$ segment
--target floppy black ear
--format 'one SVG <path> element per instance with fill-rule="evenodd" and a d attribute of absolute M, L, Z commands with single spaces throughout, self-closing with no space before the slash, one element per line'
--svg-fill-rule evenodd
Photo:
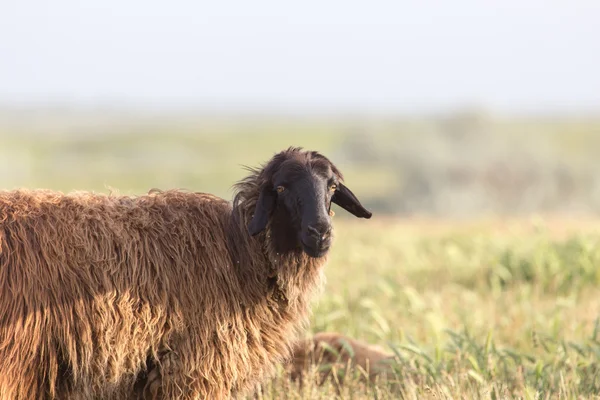
<path fill-rule="evenodd" d="M 266 227 L 270 215 L 274 207 L 276 200 L 276 196 L 273 190 L 269 188 L 264 188 L 260 193 L 257 201 L 255 211 L 252 219 L 248 225 L 248 231 L 252 237 L 263 231 Z"/>
<path fill-rule="evenodd" d="M 332 198 L 332 202 L 338 205 L 349 212 L 357 217 L 361 218 L 365 218 L 369 219 L 373 214 L 367 210 L 361 205 L 359 201 L 353 193 L 345 186 L 341 183 L 339 183 L 335 192 Z"/>

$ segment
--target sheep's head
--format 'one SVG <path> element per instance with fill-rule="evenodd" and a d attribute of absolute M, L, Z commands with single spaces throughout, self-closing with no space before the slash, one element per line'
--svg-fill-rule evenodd
<path fill-rule="evenodd" d="M 335 203 L 357 217 L 370 218 L 372 214 L 362 206 L 354 195 L 342 182 L 342 175 L 332 162 L 317 152 L 305 151 L 295 148 L 291 148 L 274 156 L 258 175 L 260 190 L 253 217 L 248 226 L 249 233 L 254 236 L 265 229 L 269 223 L 273 240 L 279 251 L 288 251 L 301 247 L 310 257 L 320 257 L 326 254 L 331 244 L 331 203 Z"/>

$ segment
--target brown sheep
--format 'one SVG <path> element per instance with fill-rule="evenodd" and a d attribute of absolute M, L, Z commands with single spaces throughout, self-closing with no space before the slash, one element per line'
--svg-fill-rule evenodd
<path fill-rule="evenodd" d="M 195 399 L 218 399 L 241 395 L 271 372 L 277 364 L 288 357 L 293 339 L 306 322 L 311 298 L 322 283 L 322 270 L 331 241 L 331 221 L 328 212 L 332 201 L 358 217 L 369 218 L 370 214 L 342 182 L 342 174 L 328 159 L 318 153 L 292 148 L 275 155 L 265 167 L 250 171 L 249 176 L 237 184 L 233 203 L 208 194 L 177 191 L 156 192 L 138 197 L 22 190 L 0 192 L 0 399 L 124 399 L 128 398 Z"/>
<path fill-rule="evenodd" d="M 19 190 L 0 193 L 0 398 L 13 400 L 54 398 L 101 399 L 149 398 L 188 399 L 225 398 L 244 393 L 288 357 L 292 340 L 307 321 L 311 297 L 321 284 L 323 267 L 331 241 L 331 222 L 328 212 L 332 201 L 360 218 L 372 216 L 342 183 L 342 174 L 328 159 L 318 153 L 291 148 L 276 155 L 263 169 L 251 170 L 249 176 L 237 184 L 233 204 L 209 194 L 166 191 L 133 198 L 85 193 L 61 194 L 56 192 Z"/>
<path fill-rule="evenodd" d="M 391 378 L 394 374 L 393 368 L 394 354 L 378 346 L 354 339 L 336 332 L 321 332 L 308 339 L 300 340 L 294 345 L 291 362 L 287 367 L 291 380 L 303 385 L 306 376 L 310 376 L 311 372 L 318 371 L 317 376 L 318 380 L 317 384 L 322 385 L 328 378 L 332 377 L 332 373 L 338 373 L 332 382 L 337 386 L 343 384 L 345 376 L 353 369 L 359 373 L 364 380 L 368 375 L 369 381 L 373 382 L 378 378 L 387 376 Z"/>

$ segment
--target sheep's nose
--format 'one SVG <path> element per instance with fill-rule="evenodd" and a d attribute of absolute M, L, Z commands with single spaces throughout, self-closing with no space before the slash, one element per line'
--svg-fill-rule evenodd
<path fill-rule="evenodd" d="M 324 240 L 330 235 L 331 231 L 331 227 L 327 225 L 314 224 L 316 225 L 308 225 L 307 229 L 310 235 L 317 238 L 321 240 Z"/>

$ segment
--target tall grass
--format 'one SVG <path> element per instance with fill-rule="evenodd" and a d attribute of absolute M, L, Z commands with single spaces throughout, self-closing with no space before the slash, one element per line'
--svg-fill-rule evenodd
<path fill-rule="evenodd" d="M 466 115 L 446 118 L 374 120 L 333 120 L 169 118 L 100 118 L 96 115 L 62 116 L 27 114 L 13 116 L 0 112 L 0 180 L 2 189 L 29 187 L 106 191 L 111 187 L 128 194 L 142 194 L 154 187 L 208 191 L 230 199 L 230 186 L 243 175 L 242 164 L 257 165 L 281 149 L 295 144 L 324 152 L 344 171 L 349 186 L 376 214 L 370 222 L 336 218 L 338 236 L 327 271 L 329 283 L 315 307 L 311 331 L 332 330 L 385 346 L 397 355 L 392 379 L 371 386 L 356 379 L 348 379 L 339 397 L 352 399 L 417 398 L 591 398 L 600 392 L 599 364 L 600 268 L 600 234 L 589 221 L 566 234 L 563 224 L 507 226 L 506 221 L 464 229 L 454 225 L 441 229 L 435 220 L 418 224 L 380 217 L 385 213 L 422 213 L 445 216 L 521 212 L 597 212 L 600 201 L 599 157 L 600 120 L 504 120 Z M 335 385 L 309 385 L 300 392 L 281 374 L 266 386 L 262 398 L 328 399 L 336 395 Z"/>
<path fill-rule="evenodd" d="M 327 270 L 328 282 L 325 292 L 315 306 L 310 331 L 335 331 L 385 346 L 396 355 L 393 365 L 394 374 L 374 384 L 362 383 L 359 372 L 347 379 L 339 394 L 331 382 L 323 386 L 310 384 L 301 390 L 288 382 L 283 372 L 266 386 L 262 399 L 326 399 L 335 397 L 351 399 L 434 398 L 489 399 L 512 398 L 535 399 L 560 398 L 568 399 L 591 398 L 600 393 L 600 234 L 588 231 L 557 237 L 545 229 L 518 229 L 512 233 L 498 233 L 488 229 L 475 229 L 431 234 L 425 225 L 416 230 L 400 221 L 380 222 L 375 229 L 368 222 L 341 220 L 336 223 L 338 237 Z"/>

